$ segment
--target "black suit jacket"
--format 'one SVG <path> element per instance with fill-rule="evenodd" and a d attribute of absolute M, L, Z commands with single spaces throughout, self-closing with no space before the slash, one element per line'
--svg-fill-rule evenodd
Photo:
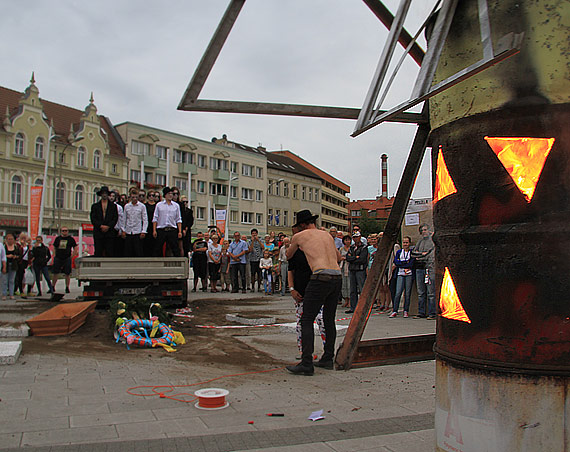
<path fill-rule="evenodd" d="M 103 210 L 101 201 L 93 204 L 91 208 L 90 216 L 91 222 L 94 226 L 93 237 L 112 237 L 116 235 L 116 232 L 114 228 L 118 220 L 118 212 L 116 204 L 110 201 L 109 200 L 105 215 L 103 215 Z M 101 226 L 103 225 L 109 226 L 109 230 L 105 233 L 101 231 Z"/>

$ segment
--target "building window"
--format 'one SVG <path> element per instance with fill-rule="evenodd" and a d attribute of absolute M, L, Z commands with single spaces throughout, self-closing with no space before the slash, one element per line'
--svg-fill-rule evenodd
<path fill-rule="evenodd" d="M 256 178 L 262 179 L 263 177 L 263 168 L 261 167 L 256 167 Z"/>
<path fill-rule="evenodd" d="M 353 217 L 360 216 L 360 210 L 351 210 L 351 216 Z"/>
<path fill-rule="evenodd" d="M 35 148 L 35 153 L 34 155 L 36 159 L 44 159 L 44 140 L 41 136 L 36 139 Z"/>
<path fill-rule="evenodd" d="M 165 186 L 166 184 L 166 175 L 162 174 L 157 174 L 155 175 L 156 179 L 155 178 L 157 186 L 158 185 Z"/>
<path fill-rule="evenodd" d="M 287 182 L 283 182 L 283 196 L 288 198 L 289 196 L 289 183 Z"/>
<path fill-rule="evenodd" d="M 38 178 L 38 179 L 35 180 L 34 185 L 35 186 L 43 186 L 43 179 Z"/>
<path fill-rule="evenodd" d="M 187 189 L 187 180 L 182 178 L 174 178 L 174 186 L 176 187 L 181 191 L 186 191 Z"/>
<path fill-rule="evenodd" d="M 17 155 L 23 156 L 24 154 L 24 140 L 25 142 L 24 135 L 21 133 L 17 133 L 15 139 L 15 144 L 14 153 Z"/>
<path fill-rule="evenodd" d="M 135 155 L 150 155 L 150 144 L 133 140 L 131 143 L 131 153 Z"/>
<path fill-rule="evenodd" d="M 158 159 L 165 160 L 167 159 L 167 148 L 163 146 L 157 145 L 156 148 L 156 155 Z"/>
<path fill-rule="evenodd" d="M 234 199 L 237 199 L 238 197 L 238 187 L 234 186 L 231 186 L 230 189 L 230 197 Z"/>
<path fill-rule="evenodd" d="M 12 179 L 11 186 L 11 203 L 14 204 L 21 204 L 22 202 L 22 178 L 19 176 L 15 175 Z"/>
<path fill-rule="evenodd" d="M 76 187 L 75 194 L 75 210 L 78 211 L 82 211 L 83 209 L 83 202 L 84 188 L 81 184 Z"/>
<path fill-rule="evenodd" d="M 214 183 L 210 183 L 209 185 L 210 189 L 210 194 L 213 195 L 227 195 L 227 185 Z"/>
<path fill-rule="evenodd" d="M 84 147 L 80 146 L 77 151 L 77 166 L 80 167 L 86 167 L 86 151 Z"/>
<path fill-rule="evenodd" d="M 204 181 L 198 181 L 197 184 L 197 193 L 204 194 L 206 191 L 206 182 Z"/>
<path fill-rule="evenodd" d="M 275 196 L 280 196 L 280 182 L 278 181 L 276 181 L 275 186 Z"/>
<path fill-rule="evenodd" d="M 237 174 L 238 172 L 238 162 L 232 161 L 230 165 L 231 173 L 233 173 Z"/>
<path fill-rule="evenodd" d="M 280 224 L 281 216 L 281 212 L 278 208 L 275 213 L 275 222 L 276 226 L 279 226 Z"/>
<path fill-rule="evenodd" d="M 301 198 L 302 200 L 306 200 L 306 187 L 304 186 L 302 186 L 302 193 Z"/>
<path fill-rule="evenodd" d="M 202 168 L 206 168 L 206 156 L 198 154 L 198 167 Z"/>
<path fill-rule="evenodd" d="M 196 210 L 197 215 L 197 219 L 200 220 L 204 220 L 205 218 L 205 213 L 206 209 L 203 207 L 197 207 L 197 212 Z"/>
<path fill-rule="evenodd" d="M 253 224 L 253 213 L 251 212 L 242 212 L 241 219 L 241 223 L 244 224 Z"/>
<path fill-rule="evenodd" d="M 243 188 L 242 188 L 242 199 L 245 200 L 253 200 L 253 194 L 254 196 L 253 189 Z"/>
<path fill-rule="evenodd" d="M 253 175 L 253 166 L 246 164 L 242 164 L 242 175 L 252 177 Z"/>
<path fill-rule="evenodd" d="M 112 164 L 111 168 L 111 172 L 114 174 L 117 174 L 118 170 L 117 164 Z"/>
<path fill-rule="evenodd" d="M 288 211 L 284 211 L 283 213 L 283 217 L 282 226 L 284 226 L 284 227 L 288 226 Z"/>
<path fill-rule="evenodd" d="M 314 188 L 310 187 L 308 189 L 308 195 L 309 201 L 313 201 L 313 189 Z"/>
<path fill-rule="evenodd" d="M 141 181 L 141 175 L 140 171 L 136 170 L 131 170 L 130 173 L 130 182 L 133 183 L 140 183 Z"/>
<path fill-rule="evenodd" d="M 256 190 L 256 201 L 259 202 L 263 202 L 263 192 L 260 190 Z"/>
<path fill-rule="evenodd" d="M 176 163 L 193 163 L 194 159 L 194 154 L 186 152 L 181 150 L 175 149 L 174 152 L 173 161 Z"/>
<path fill-rule="evenodd" d="M 94 152 L 93 161 L 93 168 L 98 170 L 101 169 L 101 153 L 99 150 L 95 150 Z"/>
<path fill-rule="evenodd" d="M 263 214 L 259 213 L 256 213 L 256 225 L 262 225 L 263 223 Z"/>
<path fill-rule="evenodd" d="M 272 195 L 272 187 L 274 183 L 274 181 L 270 179 L 268 181 L 268 194 L 271 195 Z"/>
<path fill-rule="evenodd" d="M 210 157 L 210 169 L 215 170 L 227 170 L 228 168 L 228 162 L 227 160 L 219 159 L 214 157 Z"/>
<path fill-rule="evenodd" d="M 230 221 L 235 224 L 238 220 L 238 211 L 234 210 L 231 210 L 230 213 Z"/>
<path fill-rule="evenodd" d="M 56 200 L 55 205 L 56 203 L 56 208 L 60 209 L 64 208 L 65 188 L 65 183 L 61 182 L 58 182 L 56 186 Z"/>
<path fill-rule="evenodd" d="M 267 222 L 268 225 L 272 225 L 273 217 L 273 209 L 268 209 L 268 213 Z"/>
<path fill-rule="evenodd" d="M 315 194 L 315 202 L 320 202 L 319 195 L 319 189 L 315 188 L 314 192 Z"/>
<path fill-rule="evenodd" d="M 92 204 L 97 202 L 98 200 L 98 194 L 97 194 L 100 188 L 101 187 L 94 187 L 92 197 Z"/>
<path fill-rule="evenodd" d="M 294 184 L 293 183 L 292 190 L 293 199 L 298 199 L 298 185 Z"/>
<path fill-rule="evenodd" d="M 65 164 L 65 154 L 63 152 L 59 152 L 58 157 L 58 163 L 61 164 Z"/>

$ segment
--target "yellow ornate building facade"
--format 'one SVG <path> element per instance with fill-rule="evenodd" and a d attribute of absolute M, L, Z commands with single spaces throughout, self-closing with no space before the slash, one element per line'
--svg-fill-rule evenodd
<path fill-rule="evenodd" d="M 90 206 L 97 198 L 96 193 L 101 186 L 105 185 L 123 192 L 127 189 L 128 160 L 125 155 L 125 147 L 119 135 L 107 118 L 98 114 L 92 96 L 84 111 L 40 99 L 33 75 L 30 84 L 23 93 L 0 86 L 0 111 L 5 113 L 0 129 L 0 231 L 7 232 L 27 231 L 29 222 L 28 213 L 31 186 L 40 185 L 44 186 L 43 233 L 56 232 L 62 226 L 68 226 L 72 232 L 77 231 L 82 223 L 89 223 Z"/>

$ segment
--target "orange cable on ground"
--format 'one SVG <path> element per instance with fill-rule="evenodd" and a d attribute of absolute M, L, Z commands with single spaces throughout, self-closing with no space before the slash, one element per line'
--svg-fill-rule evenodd
<path fill-rule="evenodd" d="M 182 388 L 200 385 L 224 378 L 233 377 L 256 374 L 259 373 L 265 373 L 283 369 L 285 367 L 279 367 L 279 368 L 235 374 L 224 375 L 200 382 L 183 385 L 142 385 L 129 388 L 126 392 L 131 395 L 136 396 L 148 397 L 157 395 L 161 398 L 165 398 L 186 403 L 191 403 L 198 399 L 194 394 L 184 393 L 180 393 L 169 396 L 165 394 L 174 391 L 174 388 Z M 142 394 L 131 392 L 142 388 L 151 388 L 152 393 Z M 193 398 L 189 400 L 177 398 L 181 396 L 190 396 Z M 167 388 L 167 390 L 158 392 L 157 389 L 161 388 Z"/>

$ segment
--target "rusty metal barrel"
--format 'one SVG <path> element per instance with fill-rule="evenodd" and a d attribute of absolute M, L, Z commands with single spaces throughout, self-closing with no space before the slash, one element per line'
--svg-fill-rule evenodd
<path fill-rule="evenodd" d="M 570 406 L 568 384 L 570 373 L 570 89 L 567 34 L 563 17 L 568 14 L 567 2 L 522 2 L 501 0 L 488 2 L 494 40 L 511 31 L 526 33 L 520 53 L 430 100 L 435 190 L 434 218 L 436 253 L 436 294 L 438 305 L 436 352 L 436 449 L 440 451 L 471 451 L 570 450 Z M 468 65 L 478 51 L 478 2 L 459 2 L 436 75 L 440 80 Z"/>

